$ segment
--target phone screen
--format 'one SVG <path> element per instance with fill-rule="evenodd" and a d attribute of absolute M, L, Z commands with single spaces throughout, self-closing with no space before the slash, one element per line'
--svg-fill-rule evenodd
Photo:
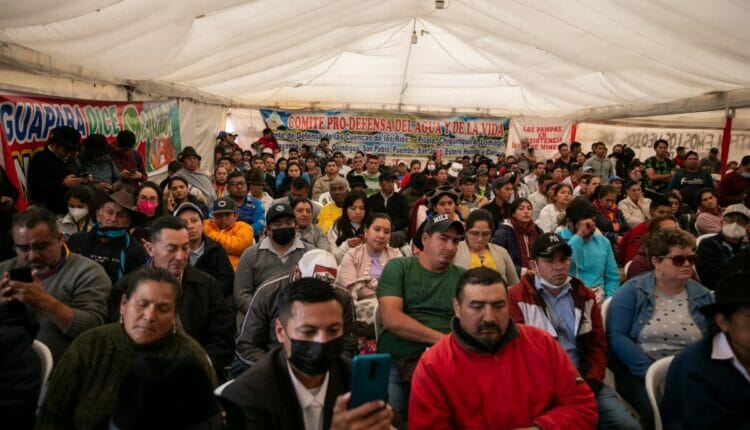
<path fill-rule="evenodd" d="M 21 268 L 15 268 L 8 271 L 9 276 L 11 280 L 23 282 L 33 282 L 33 278 L 31 268 L 27 267 Z"/>

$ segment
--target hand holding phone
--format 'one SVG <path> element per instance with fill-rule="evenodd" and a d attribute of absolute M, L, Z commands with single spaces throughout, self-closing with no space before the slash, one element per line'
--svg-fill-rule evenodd
<path fill-rule="evenodd" d="M 353 409 L 373 400 L 378 400 L 388 403 L 388 384 L 392 361 L 390 354 L 382 354 L 371 354 L 355 356 L 352 363 L 351 392 L 351 397 L 348 405 L 349 409 Z"/>
<path fill-rule="evenodd" d="M 10 280 L 18 281 L 23 282 L 33 282 L 32 271 L 30 267 L 23 267 L 19 268 L 14 268 L 9 270 L 8 272 Z"/>

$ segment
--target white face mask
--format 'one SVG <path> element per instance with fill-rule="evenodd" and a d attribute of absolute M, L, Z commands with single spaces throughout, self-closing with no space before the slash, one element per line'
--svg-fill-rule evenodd
<path fill-rule="evenodd" d="M 86 208 L 79 208 L 69 207 L 69 212 L 71 216 L 75 221 L 79 221 L 83 218 L 88 215 L 88 209 Z"/>
<path fill-rule="evenodd" d="M 427 170 L 430 171 L 434 171 L 435 169 L 435 165 L 429 164 L 427 166 Z"/>
<path fill-rule="evenodd" d="M 555 285 L 551 283 L 540 277 L 539 276 L 539 281 L 541 285 L 547 288 L 549 288 L 553 290 L 559 290 L 563 288 L 564 286 L 568 285 L 572 278 L 569 275 L 561 285 Z"/>
<path fill-rule="evenodd" d="M 730 223 L 722 225 L 722 234 L 727 238 L 736 240 L 744 237 L 747 233 L 746 228 L 741 226 L 737 223 Z"/>

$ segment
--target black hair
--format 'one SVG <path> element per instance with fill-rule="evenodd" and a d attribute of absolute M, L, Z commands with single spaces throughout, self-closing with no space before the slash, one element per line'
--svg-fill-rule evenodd
<path fill-rule="evenodd" d="M 510 204 L 508 213 L 510 218 L 517 211 L 522 203 L 527 203 L 531 206 L 533 211 L 533 205 L 529 199 L 525 198 L 519 198 L 517 199 L 516 199 Z"/>
<path fill-rule="evenodd" d="M 217 161 L 217 166 L 218 168 L 218 163 L 223 160 L 229 161 L 228 162 L 232 165 L 236 164 L 235 163 L 234 159 L 230 157 L 226 156 L 221 156 Z"/>
<path fill-rule="evenodd" d="M 610 185 L 605 185 L 603 186 L 598 187 L 598 190 L 597 195 L 598 199 L 602 199 L 607 196 L 606 195 L 610 194 L 614 194 L 617 198 L 618 193 L 616 188 L 614 186 Z"/>
<path fill-rule="evenodd" d="M 495 228 L 492 216 L 487 210 L 483 209 L 477 209 L 470 212 L 465 221 L 466 230 L 472 228 L 477 222 L 482 221 L 486 221 L 491 231 L 494 232 Z"/>
<path fill-rule="evenodd" d="M 300 302 L 305 304 L 320 303 L 335 301 L 341 306 L 341 318 L 343 324 L 343 306 L 333 287 L 328 283 L 320 279 L 309 277 L 303 277 L 291 283 L 280 291 L 277 300 L 278 318 L 283 324 L 292 317 L 292 307 L 294 302 Z"/>
<path fill-rule="evenodd" d="M 240 177 L 244 179 L 244 175 L 242 173 L 235 170 L 235 171 L 230 172 L 227 178 L 227 182 L 232 179 L 235 178 Z"/>
<path fill-rule="evenodd" d="M 633 186 L 636 185 L 640 185 L 640 182 L 635 181 L 631 180 L 629 180 L 624 184 L 623 189 L 623 190 L 627 191 L 628 190 Z"/>
<path fill-rule="evenodd" d="M 698 157 L 698 156 L 697 152 L 690 150 L 692 151 L 688 151 L 685 156 L 686 158 L 692 156 Z"/>
<path fill-rule="evenodd" d="M 268 133 L 270 133 L 273 131 L 269 128 L 265 128 L 262 130 L 262 134 L 264 135 Z"/>
<path fill-rule="evenodd" d="M 654 142 L 653 147 L 654 151 L 659 145 L 663 143 L 664 144 L 668 147 L 669 145 L 666 139 L 658 139 Z"/>
<path fill-rule="evenodd" d="M 566 143 L 562 143 L 557 146 L 558 151 L 560 151 L 563 147 L 567 147 L 569 145 Z"/>
<path fill-rule="evenodd" d="M 337 220 L 332 228 L 336 228 L 338 232 L 338 236 L 336 240 L 336 246 L 341 245 L 344 241 L 356 236 L 360 236 L 363 234 L 364 228 L 362 224 L 357 230 L 354 229 L 348 216 L 347 209 L 352 206 L 359 200 L 364 201 L 365 214 L 364 219 L 366 220 L 369 215 L 369 204 L 366 193 L 359 191 L 348 192 L 342 207 L 342 215 Z"/>
<path fill-rule="evenodd" d="M 155 216 L 153 218 L 157 217 L 163 214 L 164 210 L 164 203 L 163 192 L 161 188 L 155 183 L 151 181 L 145 181 L 138 187 L 133 195 L 137 202 L 137 197 L 141 190 L 145 188 L 149 188 L 153 189 L 156 193 L 158 201 L 157 207 L 154 213 Z"/>
<path fill-rule="evenodd" d="M 55 216 L 49 209 L 36 206 L 32 206 L 16 215 L 13 221 L 13 228 L 21 228 L 32 229 L 40 224 L 46 224 L 50 232 L 51 236 L 58 236 L 59 232 Z"/>
<path fill-rule="evenodd" d="M 308 182 L 301 176 L 300 176 L 293 179 L 290 184 L 295 190 L 298 190 L 309 189 L 310 186 Z"/>
<path fill-rule="evenodd" d="M 368 161 L 372 159 L 379 160 L 377 155 L 373 154 L 367 154 L 366 159 L 366 161 Z"/>
<path fill-rule="evenodd" d="M 699 189 L 696 194 L 696 195 L 698 199 L 698 204 L 700 204 L 702 200 L 702 198 L 705 193 L 710 193 L 715 197 L 717 197 L 717 191 L 713 188 L 708 187 L 704 187 L 704 188 Z"/>
<path fill-rule="evenodd" d="M 123 294 L 127 299 L 130 299 L 141 283 L 149 281 L 156 282 L 165 283 L 171 286 L 175 293 L 175 313 L 178 313 L 178 307 L 180 303 L 182 295 L 182 288 L 181 284 L 177 278 L 167 270 L 162 268 L 153 268 L 143 267 L 138 269 L 129 276 L 127 284 Z"/>
<path fill-rule="evenodd" d="M 48 140 L 48 144 L 57 144 L 64 147 L 80 147 L 81 135 L 79 131 L 69 126 L 54 127 L 50 132 L 50 136 Z"/>
<path fill-rule="evenodd" d="M 469 284 L 476 285 L 488 286 L 496 284 L 502 284 L 507 289 L 507 282 L 501 274 L 495 270 L 481 266 L 464 272 L 459 278 L 455 296 L 459 303 L 462 301 L 465 286 Z"/>
<path fill-rule="evenodd" d="M 655 197 L 651 200 L 649 208 L 654 211 L 657 207 L 662 206 L 670 207 L 671 205 L 667 198 L 663 197 Z"/>
<path fill-rule="evenodd" d="M 287 152 L 290 153 L 293 151 L 299 153 L 298 148 L 294 147 L 290 147 Z"/>
<path fill-rule="evenodd" d="M 66 203 L 70 198 L 77 198 L 80 202 L 91 206 L 90 203 L 93 197 L 93 193 L 91 188 L 87 186 L 81 185 L 77 185 L 70 188 L 67 193 L 65 199 Z"/>
<path fill-rule="evenodd" d="M 742 157 L 740 164 L 741 166 L 745 166 L 750 164 L 750 155 L 746 155 Z"/>
<path fill-rule="evenodd" d="M 128 130 L 121 130 L 117 135 L 117 146 L 121 148 L 131 148 L 135 147 L 136 143 L 136 138 L 134 133 Z"/>
<path fill-rule="evenodd" d="M 181 162 L 177 160 L 173 160 L 168 164 L 168 168 L 167 168 L 169 173 L 174 173 L 181 169 L 182 168 L 182 164 Z"/>
<path fill-rule="evenodd" d="M 311 200 L 307 198 L 295 198 L 293 199 L 292 199 L 290 207 L 294 210 L 298 204 L 307 204 L 310 206 L 311 210 L 313 209 L 313 205 Z"/>
<path fill-rule="evenodd" d="M 171 188 L 171 184 L 176 180 L 180 180 L 181 181 L 189 188 L 189 184 L 185 178 L 181 176 L 175 175 L 174 175 L 170 177 L 168 183 L 168 187 Z"/>
<path fill-rule="evenodd" d="M 421 161 L 417 159 L 412 159 L 410 163 L 410 167 L 412 167 L 416 164 L 420 165 L 421 167 Z"/>
<path fill-rule="evenodd" d="M 161 231 L 165 229 L 174 230 L 180 230 L 187 229 L 185 221 L 180 218 L 170 215 L 165 215 L 155 219 L 151 224 L 150 228 L 151 232 L 150 241 L 151 243 L 157 242 L 160 238 Z"/>
<path fill-rule="evenodd" d="M 392 228 L 393 224 L 391 217 L 387 214 L 382 212 L 377 212 L 379 213 L 374 213 L 367 217 L 366 218 L 364 222 L 364 229 L 368 229 L 376 220 L 380 219 L 384 219 L 388 220 Z"/>

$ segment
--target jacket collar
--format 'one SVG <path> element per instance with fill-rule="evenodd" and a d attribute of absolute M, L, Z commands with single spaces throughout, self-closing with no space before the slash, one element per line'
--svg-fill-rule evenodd
<path fill-rule="evenodd" d="M 494 354 L 514 339 L 519 336 L 519 332 L 515 324 L 512 319 L 509 319 L 509 323 L 506 331 L 496 345 L 489 347 L 478 341 L 465 332 L 461 326 L 458 318 L 454 317 L 451 321 L 451 329 L 454 336 L 460 345 L 466 350 L 470 352 Z"/>

